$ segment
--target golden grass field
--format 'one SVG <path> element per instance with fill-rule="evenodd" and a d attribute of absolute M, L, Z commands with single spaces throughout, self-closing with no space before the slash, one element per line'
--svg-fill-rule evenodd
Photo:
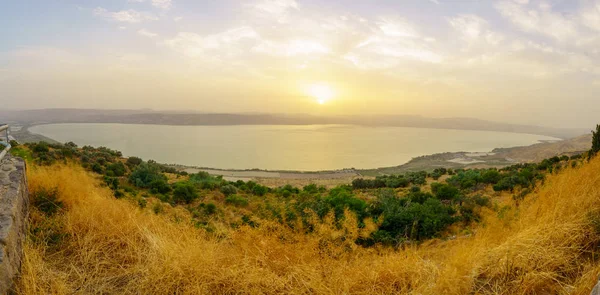
<path fill-rule="evenodd" d="M 307 235 L 295 232 L 274 222 L 262 221 L 259 228 L 241 227 L 233 230 L 225 225 L 216 232 L 208 233 L 191 225 L 188 211 L 178 208 L 169 208 L 159 215 L 148 208 L 141 209 L 130 201 L 114 199 L 110 190 L 101 186 L 99 180 L 75 164 L 44 167 L 29 166 L 28 179 L 32 196 L 39 190 L 56 188 L 65 209 L 49 218 L 35 208 L 30 215 L 30 234 L 25 246 L 25 258 L 22 276 L 18 282 L 17 294 L 589 294 L 600 273 L 600 265 L 597 251 L 600 240 L 600 157 L 590 163 L 577 168 L 569 168 L 548 178 L 546 182 L 523 201 L 501 210 L 484 212 L 484 221 L 472 229 L 473 235 L 460 235 L 454 239 L 429 241 L 419 245 L 410 245 L 400 250 L 389 248 L 363 248 L 352 243 L 357 236 L 369 234 L 374 225 L 358 230 L 354 219 L 348 214 L 344 225 L 340 230 L 328 222 L 316 222 L 315 233 Z"/>

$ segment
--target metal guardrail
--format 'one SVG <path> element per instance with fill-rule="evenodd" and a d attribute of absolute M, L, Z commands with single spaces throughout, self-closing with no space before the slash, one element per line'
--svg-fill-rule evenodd
<path fill-rule="evenodd" d="M 4 145 L 4 149 L 0 152 L 0 160 L 2 160 L 6 154 L 7 154 L 11 147 L 10 142 L 9 135 L 10 129 L 8 124 L 3 124 L 5 125 L 0 125 L 0 132 L 4 131 L 5 133 L 5 141 L 0 141 L 0 145 Z"/>

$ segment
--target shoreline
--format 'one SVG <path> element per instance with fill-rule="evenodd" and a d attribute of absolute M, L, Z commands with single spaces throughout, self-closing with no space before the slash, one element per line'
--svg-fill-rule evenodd
<path fill-rule="evenodd" d="M 306 171 L 256 169 L 224 169 L 194 166 L 179 164 L 164 164 L 189 173 L 206 172 L 212 175 L 220 175 L 230 181 L 242 180 L 246 181 L 253 180 L 264 182 L 274 182 L 274 180 L 282 180 L 288 183 L 295 181 L 315 183 L 322 182 L 348 183 L 359 177 L 374 177 L 379 175 L 396 174 L 419 171 L 431 171 L 436 168 L 466 169 L 473 168 L 500 168 L 519 163 L 535 161 L 536 157 L 524 158 L 515 158 L 513 154 L 530 149 L 543 149 L 548 155 L 553 153 L 557 155 L 578 153 L 585 150 L 586 141 L 591 147 L 591 135 L 588 142 L 585 135 L 571 139 L 561 140 L 540 140 L 536 143 L 528 146 L 521 146 L 506 148 L 496 148 L 491 151 L 483 152 L 448 152 L 418 156 L 413 158 L 407 162 L 399 165 L 369 169 L 360 169 L 348 168 L 332 170 Z M 37 125 L 54 124 L 49 122 L 37 122 L 35 123 L 14 125 L 20 130 L 10 133 L 20 141 L 27 142 L 43 140 L 56 143 L 57 141 L 42 135 L 30 132 L 29 128 Z M 566 150 L 554 146 L 568 146 Z"/>

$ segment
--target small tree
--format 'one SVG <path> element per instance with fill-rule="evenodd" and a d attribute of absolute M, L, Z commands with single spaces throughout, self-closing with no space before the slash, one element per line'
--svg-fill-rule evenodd
<path fill-rule="evenodd" d="M 591 158 L 597 154 L 600 150 L 600 124 L 596 126 L 596 130 L 594 131 L 592 131 L 593 138 L 592 139 L 592 147 L 589 153 L 588 158 Z"/>
<path fill-rule="evenodd" d="M 230 184 L 229 184 L 222 187 L 221 186 L 221 191 L 225 196 L 229 196 L 237 193 L 237 188 L 234 186 Z"/>
<path fill-rule="evenodd" d="M 184 202 L 189 204 L 193 201 L 198 198 L 198 194 L 196 189 L 194 185 L 190 183 L 186 182 L 180 182 L 175 184 L 175 187 L 173 193 L 173 197 L 174 201 L 180 203 Z"/>
<path fill-rule="evenodd" d="M 129 157 L 127 160 L 127 164 L 132 167 L 137 166 L 142 163 L 142 159 L 137 157 Z"/>

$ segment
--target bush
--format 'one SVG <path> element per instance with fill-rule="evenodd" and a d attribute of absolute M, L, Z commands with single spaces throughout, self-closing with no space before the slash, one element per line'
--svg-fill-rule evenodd
<path fill-rule="evenodd" d="M 163 183 L 166 183 L 167 179 L 161 172 L 159 165 L 148 163 L 142 163 L 136 167 L 134 171 L 130 174 L 129 178 L 129 182 L 134 185 L 138 187 L 145 188 L 155 187 Z"/>
<path fill-rule="evenodd" d="M 190 175 L 189 181 L 195 184 L 197 184 L 199 188 L 203 189 L 207 189 L 211 190 L 219 188 L 225 183 L 221 176 L 215 177 L 211 176 L 209 173 L 202 171 L 198 172 L 198 173 Z"/>
<path fill-rule="evenodd" d="M 289 184 L 279 188 L 277 192 L 279 195 L 285 198 L 287 198 L 295 194 L 299 194 L 300 192 L 301 191 L 297 188 Z"/>
<path fill-rule="evenodd" d="M 198 198 L 198 193 L 195 186 L 192 184 L 188 182 L 179 182 L 174 185 L 173 196 L 173 200 L 178 203 L 182 203 L 184 202 L 189 204 L 193 201 Z"/>
<path fill-rule="evenodd" d="M 135 157 L 129 157 L 126 162 L 128 166 L 134 167 L 139 165 L 143 162 L 141 158 Z"/>
<path fill-rule="evenodd" d="M 92 171 L 99 174 L 103 174 L 104 173 L 104 169 L 103 169 L 102 165 L 98 164 L 99 163 L 94 163 L 92 166 Z"/>
<path fill-rule="evenodd" d="M 244 197 L 233 194 L 234 195 L 229 195 L 229 196 L 225 198 L 225 203 L 234 205 L 235 206 L 247 206 L 248 204 L 248 200 L 245 198 Z"/>
<path fill-rule="evenodd" d="M 432 191 L 436 198 L 442 200 L 454 200 L 459 198 L 460 192 L 458 189 L 450 185 L 446 184 L 436 183 L 432 183 L 431 186 Z"/>
<path fill-rule="evenodd" d="M 48 153 L 49 151 L 49 146 L 47 142 L 42 141 L 34 145 L 33 149 L 33 152 L 38 153 Z"/>
<path fill-rule="evenodd" d="M 56 214 L 60 210 L 64 208 L 64 204 L 58 199 L 58 188 L 48 190 L 46 189 L 42 189 L 33 193 L 32 194 L 32 205 L 37 208 L 42 212 L 49 216 Z"/>
<path fill-rule="evenodd" d="M 346 208 L 354 212 L 357 215 L 359 222 L 367 216 L 366 208 L 367 210 L 367 205 L 365 201 L 361 199 L 357 198 L 353 195 L 350 187 L 345 186 L 341 186 L 330 190 L 329 196 L 323 199 L 323 200 L 328 206 L 319 212 L 316 212 L 322 217 L 326 214 L 331 210 L 333 210 L 335 214 L 336 219 L 338 220 L 342 218 L 344 214 L 344 211 Z"/>
<path fill-rule="evenodd" d="M 397 198 L 393 193 L 383 193 L 379 195 L 374 212 L 381 212 L 384 219 L 378 231 L 374 232 L 371 236 L 371 240 L 376 243 L 382 243 L 392 245 L 397 244 L 405 240 L 421 240 L 433 237 L 438 234 L 447 227 L 457 220 L 453 216 L 456 212 L 450 207 L 443 205 L 440 201 L 422 193 L 412 193 L 419 196 L 419 198 L 427 198 L 422 202 L 407 202 L 407 198 Z"/>
<path fill-rule="evenodd" d="M 224 186 L 219 190 L 226 196 L 229 196 L 237 193 L 238 190 L 237 189 L 235 186 L 229 184 Z"/>
<path fill-rule="evenodd" d="M 149 187 L 151 192 L 154 193 L 166 194 L 170 192 L 172 190 L 168 183 L 166 179 L 155 179 L 150 183 Z"/>
<path fill-rule="evenodd" d="M 268 187 L 257 184 L 252 188 L 252 194 L 256 195 L 257 196 L 262 196 L 266 195 L 269 190 L 269 188 Z"/>
<path fill-rule="evenodd" d="M 208 203 L 204 206 L 204 210 L 207 215 L 212 215 L 216 213 L 217 209 L 216 205 L 213 203 Z"/>
<path fill-rule="evenodd" d="M 113 176 L 115 176 L 119 177 L 124 176 L 126 172 L 126 168 L 124 164 L 121 162 L 119 161 L 108 165 L 106 168 L 106 172 L 111 172 Z"/>
<path fill-rule="evenodd" d="M 592 147 L 588 154 L 588 159 L 594 157 L 600 150 L 600 124 L 596 126 L 596 130 L 594 131 L 592 131 Z"/>
<path fill-rule="evenodd" d="M 493 169 L 489 169 L 481 175 L 481 180 L 483 183 L 492 184 L 496 184 L 502 178 L 500 174 L 497 170 Z"/>

